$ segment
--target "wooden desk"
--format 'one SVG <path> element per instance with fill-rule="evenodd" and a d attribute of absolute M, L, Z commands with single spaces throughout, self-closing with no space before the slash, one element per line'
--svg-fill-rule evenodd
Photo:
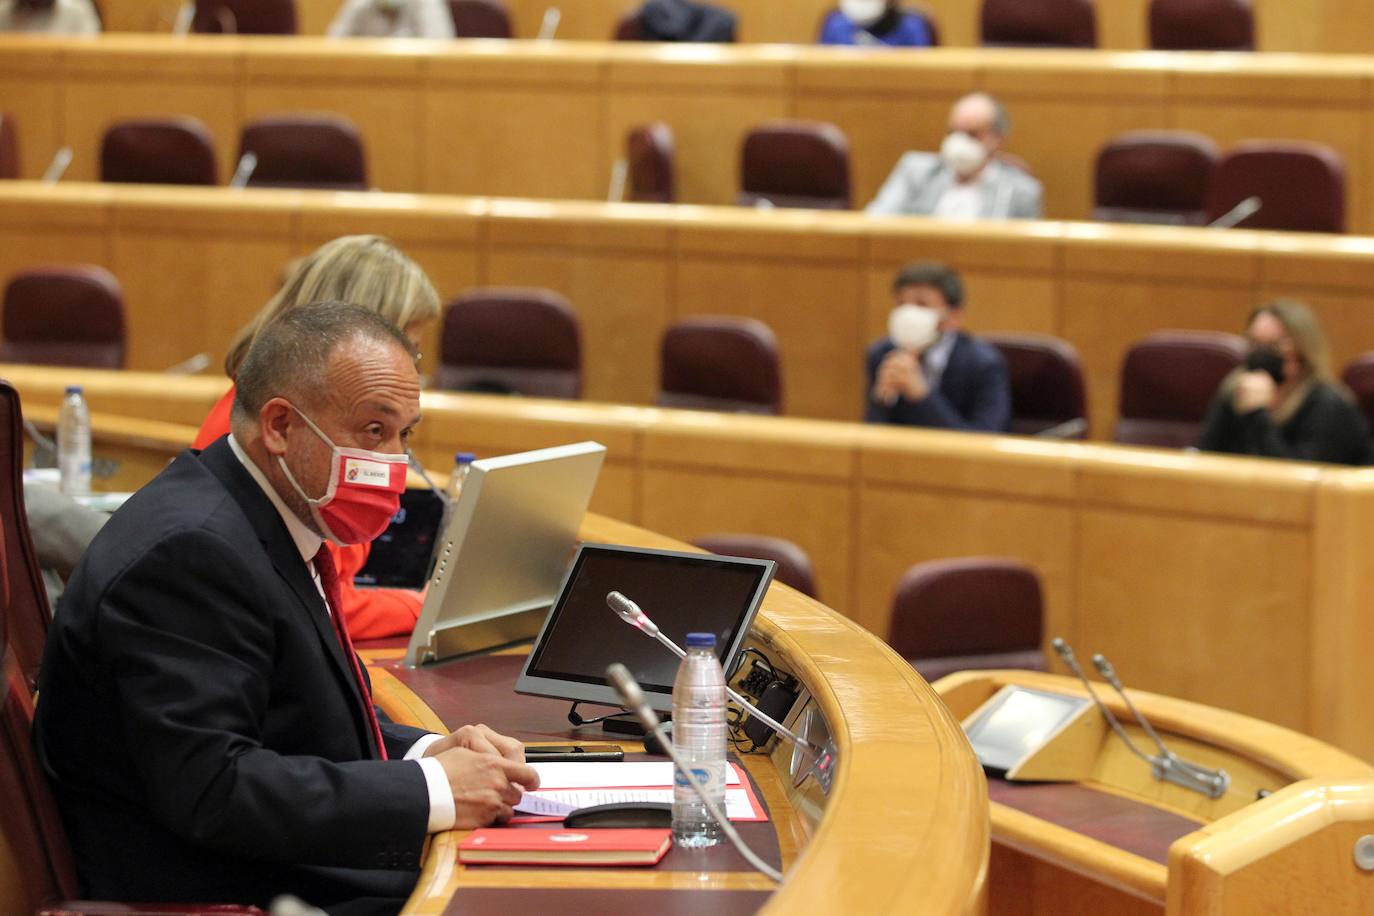
<path fill-rule="evenodd" d="M 1139 760 L 1110 732 L 1090 753 L 1092 777 L 1071 785 L 1018 785 L 995 779 L 990 787 L 994 847 L 989 878 L 990 913 L 1049 914 L 1075 912 L 1162 913 L 1177 916 L 1294 912 L 1355 913 L 1367 909 L 1369 875 L 1356 867 L 1351 855 L 1356 839 L 1374 829 L 1374 767 L 1309 738 L 1254 719 L 1132 690 L 1132 698 L 1176 754 L 1205 766 L 1225 769 L 1232 779 L 1229 791 L 1216 801 L 1151 777 L 1148 765 Z M 1081 696 L 1086 692 L 1071 678 L 1022 671 L 954 673 L 934 685 L 955 716 L 962 720 L 1007 683 Z M 1117 716 L 1131 722 L 1126 706 L 1107 689 L 1101 695 Z M 1127 726 L 1133 741 L 1154 750 L 1141 727 Z M 1259 790 L 1272 795 L 1256 801 Z"/>
<path fill-rule="evenodd" d="M 582 323 L 585 397 L 597 401 L 650 404 L 658 391 L 658 341 L 669 323 L 691 315 L 728 314 L 759 318 L 775 329 L 781 345 L 786 413 L 795 416 L 858 421 L 864 404 L 863 347 L 886 330 L 891 278 L 904 262 L 918 257 L 945 260 L 961 269 L 968 287 L 967 324 L 976 332 L 1007 330 L 1057 334 L 1078 348 L 1087 375 L 1092 434 L 1110 439 L 1116 413 L 1120 366 L 1128 346 L 1154 330 L 1173 327 L 1238 331 L 1254 305 L 1280 295 L 1311 302 L 1328 334 L 1336 367 L 1374 346 L 1374 239 L 1068 223 L 989 223 L 961 225 L 921 219 L 871 219 L 853 214 L 375 194 L 0 183 L 0 280 L 32 265 L 78 261 L 100 264 L 115 272 L 125 290 L 130 368 L 159 370 L 206 350 L 217 367 L 230 339 L 276 291 L 284 264 L 341 233 L 374 232 L 392 237 L 426 269 L 446 300 L 478 284 L 548 286 L 569 297 Z M 428 366 L 439 360 L 437 325 L 422 340 Z"/>
<path fill-rule="evenodd" d="M 721 531 L 748 531 L 792 539 L 811 555 L 824 602 L 880 637 L 888 632 L 892 589 L 909 566 L 928 559 L 986 554 L 1016 556 L 1039 571 L 1044 586 L 1046 639 L 1061 634 L 1084 652 L 1104 651 L 1132 685 L 1273 721 L 1374 761 L 1374 669 L 1366 662 L 1374 648 L 1374 574 L 1367 559 L 1374 546 L 1374 471 L 1126 448 L 831 423 L 430 392 L 413 445 L 430 466 L 443 469 L 460 446 L 484 457 L 595 438 L 609 449 L 592 508 L 683 540 Z M 163 376 L 5 366 L 0 371 L 19 388 L 25 405 L 56 405 L 67 383 L 82 383 L 94 412 L 196 424 L 223 391 L 224 380 L 188 377 L 170 389 Z"/>
<path fill-rule="evenodd" d="M 1371 23 L 1368 5 L 1357 0 L 1254 0 L 1257 46 L 1261 51 L 1366 53 Z M 734 0 L 726 5 L 737 13 L 740 42 L 814 43 L 823 16 L 835 7 L 832 0 Z M 517 38 L 535 38 L 546 9 L 556 5 L 563 13 L 557 36 L 561 39 L 600 41 L 609 39 L 620 16 L 637 5 L 631 0 L 506 0 Z M 1147 0 L 1115 0 L 1096 4 L 1099 45 L 1104 48 L 1127 50 L 1148 48 Z M 178 5 L 172 0 L 101 0 L 106 31 L 168 32 Z M 923 0 L 939 22 L 944 46 L 976 46 L 979 40 L 978 4 L 957 0 Z M 322 35 L 340 6 L 335 0 L 297 0 L 298 26 L 301 35 Z"/>
<path fill-rule="evenodd" d="M 95 178 L 99 138 L 113 120 L 141 115 L 192 114 L 213 131 L 223 179 L 232 172 L 239 128 L 251 117 L 270 112 L 325 108 L 356 120 L 366 141 L 372 183 L 388 191 L 604 200 L 613 160 L 622 154 L 627 128 L 659 118 L 674 128 L 679 196 L 684 203 L 730 204 L 737 194 L 739 145 L 747 129 L 770 118 L 792 117 L 833 121 L 850 138 L 854 199 L 868 202 L 904 150 L 939 148 L 950 104 L 961 94 L 979 88 L 998 94 L 1016 121 L 1009 148 L 1028 160 L 1046 187 L 1046 216 L 1080 220 L 1091 212 L 1093 162 L 1102 143 L 1126 129 L 1167 127 L 1201 130 L 1225 147 L 1245 138 L 1296 138 L 1326 142 L 1343 155 L 1349 172 L 1349 229 L 1374 231 L 1374 62 L 1366 57 L 1186 54 L 949 48 L 913 53 L 768 45 L 736 46 L 577 42 L 437 42 L 122 34 L 90 40 L 0 37 L 0 96 L 19 122 L 24 176 L 37 177 L 62 143 L 75 147 L 71 180 Z"/>

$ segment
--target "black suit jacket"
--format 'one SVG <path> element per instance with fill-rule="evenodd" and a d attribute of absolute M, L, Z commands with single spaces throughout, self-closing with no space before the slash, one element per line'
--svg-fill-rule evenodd
<path fill-rule="evenodd" d="M 878 368 L 882 361 L 896 346 L 889 338 L 884 337 L 869 346 L 866 356 L 867 381 L 865 421 L 871 422 L 1004 433 L 1009 428 L 1011 419 L 1011 399 L 1008 367 L 1000 352 L 993 345 L 959 332 L 938 385 L 925 399 L 916 403 L 901 397 L 891 406 L 874 401 L 872 392 Z"/>
<path fill-rule="evenodd" d="M 66 823 L 85 895 L 102 899 L 205 901 L 265 904 L 274 894 L 290 892 L 320 906 L 361 898 L 391 898 L 390 909 L 413 887 L 430 811 L 426 783 L 416 762 L 377 760 L 354 682 L 310 573 L 273 505 L 222 439 L 202 452 L 186 451 L 120 509 L 95 538 L 69 584 L 50 631 L 43 660 L 34 738 Z M 398 759 L 423 732 L 386 722 L 383 727 L 388 754 Z"/>

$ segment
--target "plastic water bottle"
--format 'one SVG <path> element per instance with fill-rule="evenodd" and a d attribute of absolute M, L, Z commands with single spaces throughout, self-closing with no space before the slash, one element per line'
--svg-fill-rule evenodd
<path fill-rule="evenodd" d="M 689 766 L 719 810 L 724 811 L 726 780 L 726 690 L 724 673 L 715 653 L 715 635 L 710 633 L 690 633 L 687 637 L 687 655 L 681 663 L 673 686 L 673 746 L 682 761 Z M 721 840 L 721 830 L 683 774 L 675 768 L 672 827 L 675 844 L 686 847 L 701 847 L 713 845 Z"/>
<path fill-rule="evenodd" d="M 456 501 L 461 491 L 462 484 L 470 469 L 472 463 L 476 457 L 473 453 L 460 451 L 455 454 L 454 467 L 449 479 L 447 493 L 452 501 Z"/>
<path fill-rule="evenodd" d="M 91 428 L 89 412 L 81 386 L 68 386 L 59 411 L 57 435 L 58 464 L 60 476 L 59 488 L 62 493 L 75 497 L 90 495 L 91 488 Z"/>

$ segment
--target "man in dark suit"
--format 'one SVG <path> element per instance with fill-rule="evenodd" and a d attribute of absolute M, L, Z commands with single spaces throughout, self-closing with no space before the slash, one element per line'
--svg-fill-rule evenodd
<path fill-rule="evenodd" d="M 419 414 L 419 384 L 411 343 L 378 315 L 352 306 L 325 304 L 294 309 L 261 331 L 240 371 L 229 436 L 182 455 L 116 512 L 87 550 L 56 613 L 43 660 L 34 738 L 70 837 L 85 895 L 128 901 L 209 901 L 262 904 L 285 892 L 338 912 L 395 912 L 412 889 L 427 832 L 487 824 L 508 817 L 523 788 L 538 785 L 518 742 L 476 725 L 442 737 L 377 719 L 368 684 L 328 595 L 337 595 L 332 562 L 321 543 L 370 539 L 386 524 L 404 483 L 404 444 Z"/>
<path fill-rule="evenodd" d="M 993 432 L 1007 431 L 1012 414 L 1008 368 L 998 349 L 962 331 L 964 293 L 959 274 L 941 263 L 917 262 L 902 269 L 893 282 L 895 305 L 888 335 L 869 346 L 866 356 L 868 396 L 865 420 L 869 422 Z"/>

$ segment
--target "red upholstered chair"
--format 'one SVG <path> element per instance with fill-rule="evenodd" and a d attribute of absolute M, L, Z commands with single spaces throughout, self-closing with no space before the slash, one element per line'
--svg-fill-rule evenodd
<path fill-rule="evenodd" d="M 1345 169 L 1339 154 L 1323 144 L 1301 141 L 1261 141 L 1240 143 L 1224 156 L 1215 169 L 1207 200 L 1207 219 L 1211 221 L 1223 215 L 1249 196 L 1258 196 L 1262 202 L 1260 210 L 1238 224 L 1245 228 L 1338 233 L 1345 231 Z"/>
<path fill-rule="evenodd" d="M 1145 130 L 1122 134 L 1103 146 L 1098 155 L 1095 174 L 1095 206 L 1091 217 L 1099 221 L 1199 225 L 1206 223 L 1207 194 L 1219 155 L 1216 145 L 1204 135 L 1186 131 Z"/>
<path fill-rule="evenodd" d="M 549 290 L 520 288 L 486 288 L 467 292 L 448 305 L 443 322 L 440 361 L 435 378 L 436 387 L 453 390 L 500 391 L 539 397 L 574 399 L 581 395 L 581 356 L 579 323 L 571 305 L 561 296 Z"/>
<path fill-rule="evenodd" d="M 211 135 L 203 123 L 191 116 L 163 119 L 143 119 L 118 122 L 107 129 L 101 144 L 101 181 L 110 182 L 160 184 L 213 185 L 218 182 L 215 155 Z"/>
<path fill-rule="evenodd" d="M 40 567 L 30 532 L 22 492 L 23 443 L 22 412 L 19 394 L 8 382 L 0 380 L 0 530 L 3 534 L 3 561 L 8 599 L 0 616 L 0 624 L 9 635 L 10 650 L 14 654 L 18 670 L 31 690 L 36 688 L 36 680 L 48 628 L 52 618 Z"/>
<path fill-rule="evenodd" d="M 749 132 L 743 143 L 741 153 L 741 190 L 736 202 L 744 206 L 757 206 L 763 200 L 775 207 L 842 210 L 851 208 L 849 145 L 844 133 L 835 125 L 824 122 L 780 120 L 766 123 Z"/>
<path fill-rule="evenodd" d="M 1189 50 L 1254 51 L 1254 15 L 1250 0 L 1152 0 L 1149 10 L 1149 28 L 1150 48 L 1160 50 Z"/>
<path fill-rule="evenodd" d="M 1238 335 L 1206 331 L 1163 331 L 1147 336 L 1128 351 L 1122 367 L 1119 415 L 1114 437 L 1117 443 L 1180 448 L 1196 445 L 1205 414 L 1222 380 L 1243 362 L 1246 350 L 1245 340 Z"/>
<path fill-rule="evenodd" d="M 448 7 L 454 24 L 456 38 L 484 38 L 509 39 L 514 37 L 509 13 L 505 5 L 497 0 L 448 0 Z"/>
<path fill-rule="evenodd" d="M 627 175 L 625 201 L 671 203 L 675 201 L 674 137 L 671 128 L 664 122 L 655 122 L 633 128 L 626 135 Z"/>
<path fill-rule="evenodd" d="M 250 152 L 257 156 L 257 165 L 248 181 L 249 186 L 283 188 L 287 187 L 338 190 L 367 190 L 368 186 L 363 142 L 355 124 L 345 117 L 326 114 L 295 114 L 259 117 L 244 126 L 240 139 L 239 158 Z"/>
<path fill-rule="evenodd" d="M 1086 436 L 1087 400 L 1083 371 L 1077 351 L 1067 342 L 1055 337 L 1033 334 L 987 334 L 984 339 L 998 348 L 1008 364 L 1012 405 L 1011 434 L 1037 435 L 1049 432 L 1056 438 L 1082 439 Z"/>
<path fill-rule="evenodd" d="M 1362 354 L 1347 365 L 1342 374 L 1341 380 L 1354 396 L 1358 405 L 1374 427 L 1374 350 Z"/>
<path fill-rule="evenodd" d="M 20 175 L 19 156 L 17 136 L 17 130 L 14 117 L 4 112 L 0 112 L 0 179 L 18 179 Z"/>
<path fill-rule="evenodd" d="M 776 337 L 768 326 L 754 319 L 727 317 L 701 317 L 682 320 L 669 327 L 662 340 L 659 406 L 766 414 L 781 414 L 783 403 L 780 357 Z"/>
<path fill-rule="evenodd" d="M 778 564 L 773 578 L 812 598 L 817 596 L 812 565 L 809 557 L 802 548 L 789 540 L 753 534 L 729 533 L 717 533 L 696 538 L 691 542 L 696 546 L 722 556 L 734 556 L 772 560 Z"/>
<path fill-rule="evenodd" d="M 986 46 L 1066 47 L 1093 48 L 1097 46 L 1094 0 L 983 0 L 981 15 L 981 43 Z"/>
<path fill-rule="evenodd" d="M 195 0 L 195 11 L 191 27 L 193 32 L 202 33 L 292 35 L 297 33 L 297 18 L 294 0 Z"/>
<path fill-rule="evenodd" d="M 13 276 L 5 288 L 3 299 L 3 339 L 0 343 L 0 362 L 14 362 L 119 369 L 124 367 L 125 337 L 122 296 L 117 280 L 107 271 L 93 265 L 39 267 Z"/>
<path fill-rule="evenodd" d="M 617 41 L 640 41 L 644 40 L 643 30 L 640 23 L 639 10 L 636 8 L 624 14 L 618 21 L 612 37 Z"/>
<path fill-rule="evenodd" d="M 888 643 L 930 683 L 954 671 L 971 669 L 1012 668 L 1048 670 L 1042 645 L 1043 605 L 1039 578 L 1035 571 L 1017 560 L 999 557 L 976 557 L 930 561 L 912 567 L 900 580 L 893 595 Z"/>

